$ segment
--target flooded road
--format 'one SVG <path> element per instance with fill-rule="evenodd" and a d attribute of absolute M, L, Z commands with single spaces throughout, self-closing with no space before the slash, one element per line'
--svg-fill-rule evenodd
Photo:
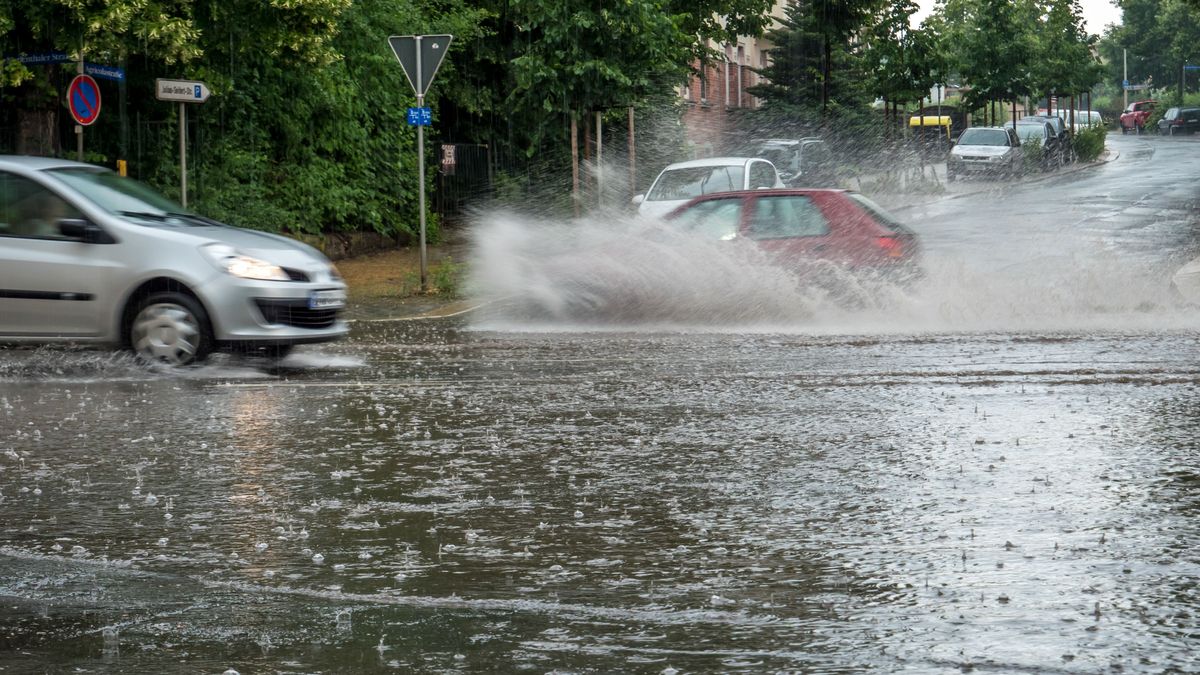
<path fill-rule="evenodd" d="M 1154 159 L 1200 164 L 1199 146 L 1115 137 L 1122 159 L 1083 172 L 951 198 L 901 212 L 926 241 L 930 280 L 884 304 L 780 317 L 772 297 L 737 315 L 742 323 L 697 321 L 709 298 L 674 291 L 677 315 L 604 326 L 525 322 L 500 301 L 479 312 L 444 320 L 361 322 L 347 343 L 301 350 L 278 367 L 222 359 L 181 375 L 147 370 L 119 354 L 46 350 L 0 352 L 0 669 L 9 672 L 694 672 L 1184 672 L 1194 669 L 1200 568 L 1197 488 L 1200 484 L 1200 313 L 1167 301 L 1163 283 L 1176 262 L 1196 253 L 1197 189 L 1175 186 Z"/>

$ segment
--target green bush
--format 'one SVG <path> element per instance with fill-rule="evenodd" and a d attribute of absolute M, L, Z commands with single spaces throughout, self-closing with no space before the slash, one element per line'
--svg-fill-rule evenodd
<path fill-rule="evenodd" d="M 1108 131 L 1103 127 L 1090 127 L 1076 133 L 1073 138 L 1073 149 L 1078 161 L 1087 162 L 1096 160 L 1102 153 L 1105 147 L 1105 141 Z"/>
<path fill-rule="evenodd" d="M 1026 172 L 1041 170 L 1045 152 L 1042 142 L 1039 140 L 1029 140 L 1021 144 L 1023 150 L 1023 159 Z"/>

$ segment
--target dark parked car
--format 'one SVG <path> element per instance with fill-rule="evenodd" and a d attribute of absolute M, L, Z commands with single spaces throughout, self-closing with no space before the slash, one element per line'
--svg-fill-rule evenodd
<path fill-rule="evenodd" d="M 1158 131 L 1163 135 L 1191 134 L 1200 129 L 1200 108 L 1184 108 L 1172 107 L 1165 112 L 1163 118 L 1158 121 Z"/>
<path fill-rule="evenodd" d="M 1036 144 L 1042 148 L 1041 164 L 1043 168 L 1050 169 L 1062 166 L 1066 161 L 1066 149 L 1062 142 L 1055 132 L 1053 125 L 1047 121 L 1031 120 L 1024 120 L 1017 123 L 1015 129 L 1023 147 Z"/>
<path fill-rule="evenodd" d="M 785 187 L 826 187 L 834 185 L 837 179 L 835 162 L 828 146 L 823 140 L 813 137 L 796 139 L 761 139 L 754 142 L 753 155 L 769 160 L 776 166 Z"/>
<path fill-rule="evenodd" d="M 1053 114 L 1026 115 L 1018 120 L 1018 124 L 1025 122 L 1046 122 L 1052 126 L 1064 163 L 1075 161 L 1071 139 L 1071 129 L 1064 118 Z"/>
<path fill-rule="evenodd" d="M 695 199 L 666 216 L 669 225 L 716 240 L 749 239 L 785 265 L 813 259 L 832 262 L 849 268 L 891 272 L 915 273 L 918 267 L 920 244 L 914 232 L 864 196 L 853 192 L 831 189 L 780 189 L 735 192 L 709 195 Z"/>

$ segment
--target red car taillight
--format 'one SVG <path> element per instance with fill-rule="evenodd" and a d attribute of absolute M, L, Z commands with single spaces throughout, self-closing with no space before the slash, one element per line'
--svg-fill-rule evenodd
<path fill-rule="evenodd" d="M 885 236 L 876 238 L 876 243 L 883 251 L 886 257 L 891 258 L 902 258 L 904 255 L 904 248 L 903 243 L 899 238 L 892 236 Z"/>

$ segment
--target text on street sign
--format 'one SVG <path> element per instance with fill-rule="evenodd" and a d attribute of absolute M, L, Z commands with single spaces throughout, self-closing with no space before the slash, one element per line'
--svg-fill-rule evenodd
<path fill-rule="evenodd" d="M 199 81 L 156 79 L 156 98 L 160 100 L 193 103 L 205 102 L 211 93 L 206 84 Z"/>
<path fill-rule="evenodd" d="M 432 120 L 431 108 L 427 107 L 409 107 L 407 110 L 407 121 L 410 126 L 431 126 Z"/>

